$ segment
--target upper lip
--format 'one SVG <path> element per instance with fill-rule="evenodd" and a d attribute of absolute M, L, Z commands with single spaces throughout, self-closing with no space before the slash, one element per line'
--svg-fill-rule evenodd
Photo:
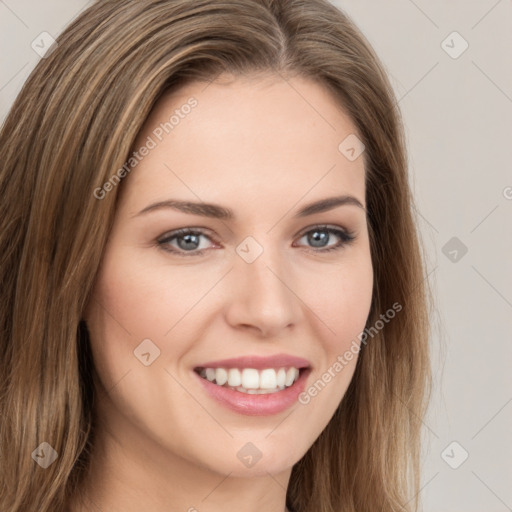
<path fill-rule="evenodd" d="M 277 355 L 267 356 L 252 355 L 213 361 L 205 362 L 195 368 L 250 368 L 259 369 L 289 367 L 294 367 L 298 369 L 310 367 L 311 363 L 306 359 L 295 356 L 284 354 L 275 354 Z"/>

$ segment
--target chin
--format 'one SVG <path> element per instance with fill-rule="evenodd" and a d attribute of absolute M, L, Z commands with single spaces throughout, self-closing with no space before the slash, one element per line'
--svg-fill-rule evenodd
<path fill-rule="evenodd" d="M 234 451 L 236 459 L 233 461 L 232 457 L 227 458 L 222 466 L 222 471 L 224 474 L 231 473 L 231 476 L 244 478 L 251 477 L 266 477 L 270 474 L 275 475 L 288 471 L 300 460 L 307 451 L 309 447 L 305 440 L 299 443 L 296 436 L 289 436 L 289 438 L 294 440 L 293 445 L 288 446 L 281 438 L 272 440 L 268 437 L 263 437 L 269 435 L 267 430 L 263 435 L 261 434 L 253 436 L 246 434 L 243 439 L 234 443 Z M 249 441 L 252 437 L 255 441 Z"/>

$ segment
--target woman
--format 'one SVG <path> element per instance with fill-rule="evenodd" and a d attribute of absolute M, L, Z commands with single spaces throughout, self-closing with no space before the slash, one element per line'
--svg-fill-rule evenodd
<path fill-rule="evenodd" d="M 1 509 L 8 511 L 167 511 L 190 510 L 389 511 L 418 509 L 419 437 L 429 383 L 427 303 L 421 252 L 412 213 L 402 126 L 391 87 L 375 54 L 347 17 L 324 0 L 98 1 L 70 25 L 32 74 L 12 108 L 0 135 L 2 151 L 1 278 L 4 296 L 1 306 Z"/>

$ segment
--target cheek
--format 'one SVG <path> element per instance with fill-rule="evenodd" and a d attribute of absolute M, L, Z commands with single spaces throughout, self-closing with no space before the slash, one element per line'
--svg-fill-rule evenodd
<path fill-rule="evenodd" d="M 323 351 L 323 358 L 304 391 L 299 397 L 299 402 L 309 413 L 311 418 L 315 418 L 316 426 L 320 430 L 325 427 L 341 401 L 352 379 L 358 358 L 360 343 L 359 338 L 365 327 L 372 301 L 373 281 L 373 270 L 369 252 L 342 265 L 328 274 L 324 274 L 314 294 L 310 295 L 314 310 L 318 318 L 318 332 L 324 333 L 320 340 Z"/>
<path fill-rule="evenodd" d="M 207 301 L 202 301 L 222 275 L 215 268 L 208 272 L 202 272 L 181 266 L 171 267 L 165 264 L 153 265 L 132 254 L 128 256 L 120 251 L 107 251 L 85 316 L 91 337 L 91 346 L 99 372 L 104 376 L 107 386 L 110 380 L 115 381 L 129 369 L 140 365 L 133 355 L 143 341 L 149 339 L 160 353 L 158 365 L 171 363 L 178 365 L 182 357 L 190 348 L 190 340 L 197 339 L 208 325 L 197 316 Z"/>
<path fill-rule="evenodd" d="M 96 285 L 94 297 L 103 314 L 108 313 L 107 321 L 111 324 L 118 324 L 112 328 L 129 335 L 134 340 L 147 337 L 163 338 L 207 292 L 215 280 L 204 273 L 192 272 L 178 268 L 172 270 L 167 266 L 153 266 L 136 258 L 126 259 L 113 257 L 106 259 Z"/>
<path fill-rule="evenodd" d="M 309 300 L 316 317 L 316 330 L 318 346 L 321 351 L 320 362 L 308 382 L 298 401 L 306 422 L 310 422 L 310 443 L 314 442 L 319 433 L 325 428 L 338 407 L 350 384 L 355 370 L 360 346 L 359 335 L 364 330 L 372 302 L 373 272 L 369 253 L 361 253 L 359 257 L 346 261 L 330 271 L 321 273 L 314 291 L 310 287 Z"/>
<path fill-rule="evenodd" d="M 317 286 L 311 289 L 310 293 L 312 308 L 327 329 L 323 329 L 330 334 L 325 340 L 329 349 L 338 351 L 342 349 L 354 339 L 364 329 L 371 305 L 373 285 L 373 270 L 369 254 L 365 254 L 360 258 L 343 264 L 327 273 L 323 273 L 317 280 Z"/>

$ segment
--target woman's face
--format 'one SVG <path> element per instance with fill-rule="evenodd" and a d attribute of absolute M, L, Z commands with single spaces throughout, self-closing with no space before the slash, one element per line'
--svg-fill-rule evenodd
<path fill-rule="evenodd" d="M 173 464 L 233 476 L 276 474 L 288 471 L 305 453 L 326 426 L 348 388 L 358 355 L 349 360 L 342 355 L 355 346 L 369 313 L 373 278 L 365 209 L 365 171 L 355 137 L 356 127 L 324 88 L 307 79 L 252 78 L 192 84 L 160 99 L 137 140 L 135 165 L 124 179 L 113 228 L 85 318 L 90 332 L 93 355 L 103 392 L 97 407 L 102 433 L 108 433 L 129 457 L 145 459 L 144 466 Z"/>

